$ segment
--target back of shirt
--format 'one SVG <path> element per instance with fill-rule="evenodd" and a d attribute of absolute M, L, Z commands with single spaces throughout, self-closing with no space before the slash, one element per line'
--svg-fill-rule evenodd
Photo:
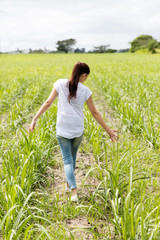
<path fill-rule="evenodd" d="M 56 131 L 57 135 L 67 138 L 72 139 L 72 138 L 81 136 L 84 130 L 84 121 L 83 108 L 84 104 L 88 99 L 91 95 L 92 93 L 88 87 L 79 82 L 78 85 L 76 94 L 76 98 L 72 98 L 69 102 L 68 99 L 69 92 L 68 85 L 68 79 L 58 79 L 54 84 L 54 86 L 58 94 L 58 109 L 57 118 Z"/>

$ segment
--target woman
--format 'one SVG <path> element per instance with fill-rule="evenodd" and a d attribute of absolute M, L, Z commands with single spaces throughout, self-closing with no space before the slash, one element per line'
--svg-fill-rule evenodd
<path fill-rule="evenodd" d="M 61 79 L 57 80 L 54 84 L 53 90 L 48 98 L 44 103 L 34 118 L 29 128 L 29 132 L 33 130 L 36 124 L 36 120 L 49 108 L 58 95 L 58 108 L 56 130 L 56 134 L 61 151 L 63 159 L 66 178 L 66 191 L 71 191 L 71 201 L 78 201 L 77 192 L 77 188 L 75 179 L 75 175 L 74 171 L 76 166 L 76 157 L 79 146 L 81 142 L 84 130 L 84 125 L 83 106 L 85 102 L 86 102 L 91 113 L 96 120 L 104 129 L 109 135 L 112 141 L 117 141 L 118 137 L 116 134 L 117 130 L 111 130 L 105 123 L 101 116 L 96 109 L 92 100 L 92 92 L 82 83 L 87 80 L 87 78 L 90 72 L 89 66 L 87 64 L 80 62 L 75 64 L 73 69 L 72 74 L 70 79 Z"/>

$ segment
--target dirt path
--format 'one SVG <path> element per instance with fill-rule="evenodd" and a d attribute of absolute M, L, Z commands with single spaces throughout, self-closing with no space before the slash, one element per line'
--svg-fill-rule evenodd
<path fill-rule="evenodd" d="M 83 187 L 85 182 L 85 185 L 95 185 L 95 187 L 91 187 L 89 192 L 93 192 L 95 189 L 98 183 L 98 182 L 94 177 L 85 179 L 86 173 L 91 165 L 95 162 L 94 156 L 91 154 L 78 153 L 77 155 L 76 168 L 75 172 L 77 187 L 79 191 L 78 190 L 79 199 L 83 198 L 84 199 L 86 194 L 88 197 L 88 193 L 83 192 Z M 56 155 L 57 163 L 58 164 L 47 172 L 51 179 L 51 177 L 54 173 L 54 184 L 52 180 L 52 182 L 50 186 L 50 193 L 54 195 L 55 192 L 59 194 L 60 197 L 62 197 L 67 194 L 65 194 L 65 176 L 63 163 L 61 155 L 61 153 L 60 153 Z"/>
<path fill-rule="evenodd" d="M 92 195 L 98 183 L 96 179 L 92 178 L 87 178 L 85 181 L 86 173 L 87 172 L 89 167 L 93 164 L 94 160 L 94 158 L 92 154 L 77 153 L 77 161 L 75 173 L 76 179 L 76 185 L 77 183 L 79 202 L 83 199 L 83 203 L 84 205 L 87 201 L 89 196 Z M 52 180 L 50 185 L 49 190 L 50 195 L 54 198 L 58 193 L 59 197 L 58 205 L 62 205 L 66 203 L 67 203 L 70 194 L 65 192 L 65 176 L 62 157 L 61 156 L 61 152 L 56 155 L 57 164 L 56 166 L 48 170 L 48 177 L 51 179 L 54 174 L 54 183 Z M 82 231 L 85 230 L 83 229 L 88 230 L 92 228 L 92 225 L 89 223 L 87 218 L 85 217 L 80 216 L 79 218 L 66 220 L 65 225 L 71 230 L 77 231 L 76 233 L 77 237 L 80 237 L 84 239 L 92 239 L 92 235 L 91 233 L 87 233 L 87 231 Z M 89 187 L 86 192 L 86 186 L 84 190 L 84 184 L 87 185 L 95 185 L 95 187 Z M 73 204 L 77 205 L 77 202 Z"/>
<path fill-rule="evenodd" d="M 77 158 L 77 165 L 75 172 L 76 180 L 78 191 L 79 203 L 73 203 L 75 207 L 79 204 L 88 205 L 88 199 L 92 196 L 98 185 L 99 181 L 93 177 L 88 176 L 86 179 L 86 174 L 91 166 L 95 163 L 94 155 L 90 154 L 78 153 Z M 93 234 L 88 230 L 93 229 L 99 233 L 103 234 L 107 234 L 109 231 L 113 236 L 114 230 L 113 225 L 105 220 L 98 221 L 98 226 L 94 227 L 88 220 L 86 216 L 80 216 L 79 218 L 69 219 L 64 222 L 68 229 L 76 231 L 77 239 L 85 239 L 83 240 L 93 239 Z M 70 195 L 69 193 L 65 193 L 65 176 L 62 158 L 59 152 L 56 156 L 57 162 L 56 166 L 48 170 L 48 177 L 51 183 L 49 188 L 49 192 L 53 199 L 58 195 L 59 197 L 58 205 L 61 206 L 67 203 L 68 199 Z M 50 180 L 54 174 L 54 182 Z M 109 239 L 114 239 L 113 237 Z"/>

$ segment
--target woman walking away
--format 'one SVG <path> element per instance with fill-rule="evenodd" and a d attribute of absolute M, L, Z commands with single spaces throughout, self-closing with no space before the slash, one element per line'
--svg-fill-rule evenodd
<path fill-rule="evenodd" d="M 77 187 L 75 179 L 75 175 L 74 171 L 76 166 L 76 157 L 79 146 L 81 142 L 84 130 L 84 125 L 83 106 L 85 102 L 86 102 L 91 113 L 96 120 L 104 129 L 108 133 L 110 137 L 113 142 L 119 140 L 115 130 L 111 130 L 105 123 L 103 119 L 95 107 L 91 97 L 92 93 L 89 88 L 82 84 L 86 81 L 90 71 L 89 66 L 85 63 L 79 62 L 75 64 L 73 69 L 72 74 L 70 79 L 61 79 L 57 80 L 54 84 L 53 90 L 48 98 L 41 107 L 36 115 L 33 119 L 31 124 L 29 128 L 29 132 L 33 130 L 36 124 L 36 120 L 49 108 L 58 95 L 58 108 L 56 130 L 56 134 L 61 151 L 63 159 L 66 178 L 66 191 L 71 191 L 71 201 L 78 201 L 77 192 Z"/>

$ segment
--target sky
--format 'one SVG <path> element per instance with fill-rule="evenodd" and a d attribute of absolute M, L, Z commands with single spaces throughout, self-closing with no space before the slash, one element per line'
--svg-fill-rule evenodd
<path fill-rule="evenodd" d="M 71 38 L 78 40 L 74 48 L 85 48 L 87 52 L 89 50 L 93 50 L 93 46 L 97 46 L 110 44 L 110 48 L 119 49 L 131 48 L 129 42 L 141 34 L 147 34 L 151 35 L 160 42 L 160 0 L 79 0 L 0 0 L 0 51 L 12 51 L 18 48 L 21 50 L 32 48 L 33 49 L 45 48 L 51 50 L 56 50 L 56 41 Z"/>

